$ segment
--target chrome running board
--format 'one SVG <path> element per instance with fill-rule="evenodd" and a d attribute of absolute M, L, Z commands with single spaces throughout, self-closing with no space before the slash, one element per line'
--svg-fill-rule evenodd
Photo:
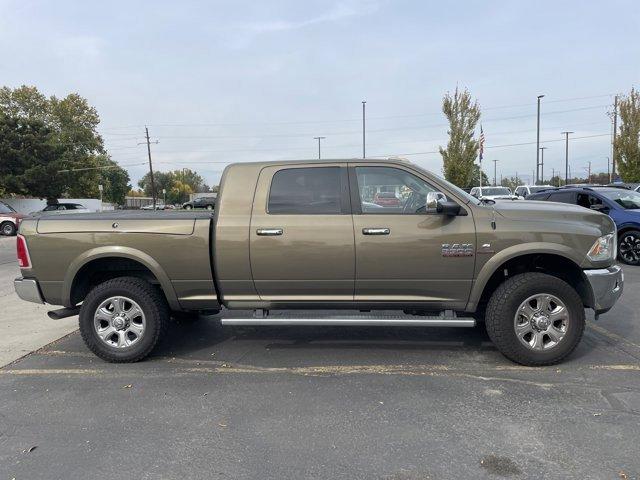
<path fill-rule="evenodd" d="M 303 326 L 362 326 L 439 327 L 474 327 L 476 323 L 475 319 L 471 317 L 457 317 L 454 312 L 448 311 L 443 312 L 439 315 L 427 316 L 419 316 L 400 314 L 393 315 L 385 314 L 374 315 L 369 313 L 365 314 L 339 314 L 333 313 L 329 314 L 315 313 L 311 314 L 292 311 L 284 313 L 259 312 L 254 317 L 229 317 L 220 319 L 223 325 L 288 326 L 296 325 Z"/>

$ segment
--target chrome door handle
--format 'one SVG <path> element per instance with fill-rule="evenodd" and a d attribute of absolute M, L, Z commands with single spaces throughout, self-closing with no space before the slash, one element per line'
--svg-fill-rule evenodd
<path fill-rule="evenodd" d="M 281 228 L 266 228 L 264 229 L 257 229 L 256 233 L 257 233 L 258 236 L 278 236 L 283 234 L 283 229 Z"/>
<path fill-rule="evenodd" d="M 363 228 L 361 232 L 365 235 L 389 235 L 390 233 L 390 229 L 388 228 Z"/>

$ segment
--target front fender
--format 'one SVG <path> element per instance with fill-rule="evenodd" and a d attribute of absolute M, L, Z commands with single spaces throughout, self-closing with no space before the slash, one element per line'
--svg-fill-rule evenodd
<path fill-rule="evenodd" d="M 102 246 L 86 251 L 76 258 L 69 266 L 66 272 L 63 284 L 62 297 L 66 306 L 71 307 L 71 290 L 73 282 L 81 268 L 90 262 L 97 259 L 109 257 L 127 258 L 139 262 L 150 270 L 159 282 L 161 286 L 169 304 L 172 309 L 179 309 L 179 303 L 174 289 L 169 278 L 157 261 L 147 254 L 135 248 L 119 246 Z"/>
<path fill-rule="evenodd" d="M 483 291 L 492 275 L 506 262 L 520 256 L 535 254 L 549 254 L 561 256 L 570 260 L 579 267 L 584 263 L 585 256 L 579 256 L 575 249 L 562 244 L 542 242 L 534 242 L 515 245 L 511 246 L 500 251 L 495 254 L 481 267 L 476 276 L 466 309 L 468 311 L 475 311 L 482 295 Z"/>

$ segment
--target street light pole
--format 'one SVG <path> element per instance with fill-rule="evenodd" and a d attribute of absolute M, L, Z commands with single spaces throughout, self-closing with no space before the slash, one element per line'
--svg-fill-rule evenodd
<path fill-rule="evenodd" d="M 565 185 L 569 184 L 568 183 L 569 175 L 568 149 L 569 134 L 575 133 L 571 131 L 566 131 L 564 132 L 560 132 L 565 135 L 565 144 L 566 142 L 565 149 Z"/>
<path fill-rule="evenodd" d="M 538 182 L 539 163 L 540 133 L 540 109 L 541 99 L 546 95 L 538 95 L 537 98 L 537 139 L 536 143 L 537 147 L 536 160 L 536 185 Z"/>
<path fill-rule="evenodd" d="M 366 101 L 362 101 L 362 143 L 363 159 L 367 158 L 366 157 L 365 140 L 365 109 Z"/>
<path fill-rule="evenodd" d="M 318 136 L 320 137 L 314 137 L 318 142 L 318 159 L 321 159 L 321 140 L 327 138 L 323 136 Z"/>
<path fill-rule="evenodd" d="M 540 183 L 543 184 L 544 184 L 544 150 L 548 148 L 549 147 L 540 147 L 541 154 L 540 163 L 541 168 L 540 177 Z"/>
<path fill-rule="evenodd" d="M 494 180 L 493 185 L 496 186 L 497 186 L 497 182 L 496 184 L 497 178 L 497 174 L 496 176 L 497 170 L 497 162 L 500 160 L 492 160 L 494 163 Z"/>

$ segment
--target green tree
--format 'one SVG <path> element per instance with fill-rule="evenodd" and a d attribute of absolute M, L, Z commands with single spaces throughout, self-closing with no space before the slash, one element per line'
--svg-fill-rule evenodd
<path fill-rule="evenodd" d="M 186 168 L 167 172 L 155 171 L 154 176 L 157 198 L 163 199 L 162 189 L 166 189 L 166 199 L 167 203 L 182 203 L 188 200 L 190 193 L 206 191 L 208 189 L 202 177 L 192 170 Z M 150 174 L 146 173 L 137 184 L 144 192 L 148 196 L 152 196 L 152 191 L 150 178 Z"/>
<path fill-rule="evenodd" d="M 475 186 L 480 186 L 480 175 L 482 175 L 482 185 L 489 185 L 490 183 L 489 179 L 485 172 L 480 170 L 480 165 L 474 164 L 474 166 L 471 185 L 465 187 L 468 188 Z"/>
<path fill-rule="evenodd" d="M 62 156 L 62 147 L 55 144 L 50 129 L 45 126 L 41 120 L 22 117 L 8 117 L 0 113 L 0 179 L 0 183 L 7 194 L 31 195 L 41 198 L 56 199 L 65 191 L 69 176 L 58 174 L 58 171 L 65 168 L 66 164 Z"/>
<path fill-rule="evenodd" d="M 60 99 L 54 96 L 47 98 L 34 87 L 24 86 L 15 89 L 0 87 L 0 117 L 4 117 L 4 128 L 14 131 L 6 133 L 14 138 L 25 137 L 24 145 L 13 143 L 12 150 L 24 150 L 23 155 L 16 151 L 10 154 L 22 158 L 20 162 L 14 161 L 4 174 L 8 179 L 5 187 L 6 193 L 29 195 L 46 198 L 50 201 L 62 196 L 73 197 L 99 197 L 98 184 L 107 182 L 104 176 L 105 166 L 109 171 L 109 177 L 113 183 L 111 190 L 117 192 L 128 186 L 128 174 L 106 155 L 102 139 L 97 130 L 100 120 L 97 111 L 83 98 L 75 93 Z M 33 153 L 32 148 L 37 142 L 39 149 L 48 148 L 42 155 Z M 120 198 L 120 192 L 113 198 Z M 38 135 L 38 140 L 32 139 Z"/>
<path fill-rule="evenodd" d="M 124 205 L 125 201 L 125 197 L 131 188 L 129 175 L 127 171 L 118 166 L 114 161 L 107 158 L 104 163 L 111 166 L 111 168 L 105 168 L 100 170 L 100 181 L 103 186 L 103 200 L 118 205 Z"/>
<path fill-rule="evenodd" d="M 443 171 L 445 178 L 460 187 L 467 188 L 473 186 L 474 163 L 478 155 L 479 143 L 474 137 L 474 132 L 480 117 L 480 108 L 477 102 L 472 100 L 470 93 L 466 90 L 460 92 L 457 86 L 454 94 L 446 93 L 443 99 L 443 112 L 449 123 L 449 140 L 446 148 L 440 147 L 439 151 L 443 159 Z"/>
<path fill-rule="evenodd" d="M 507 178 L 503 178 L 501 182 L 501 186 L 507 187 L 511 189 L 513 193 L 517 187 L 521 185 L 525 185 L 521 178 L 513 177 L 505 177 Z"/>
<path fill-rule="evenodd" d="M 630 94 L 622 98 L 619 103 L 620 129 L 614 144 L 615 159 L 620 175 L 625 182 L 640 182 L 640 92 L 632 88 Z"/>

